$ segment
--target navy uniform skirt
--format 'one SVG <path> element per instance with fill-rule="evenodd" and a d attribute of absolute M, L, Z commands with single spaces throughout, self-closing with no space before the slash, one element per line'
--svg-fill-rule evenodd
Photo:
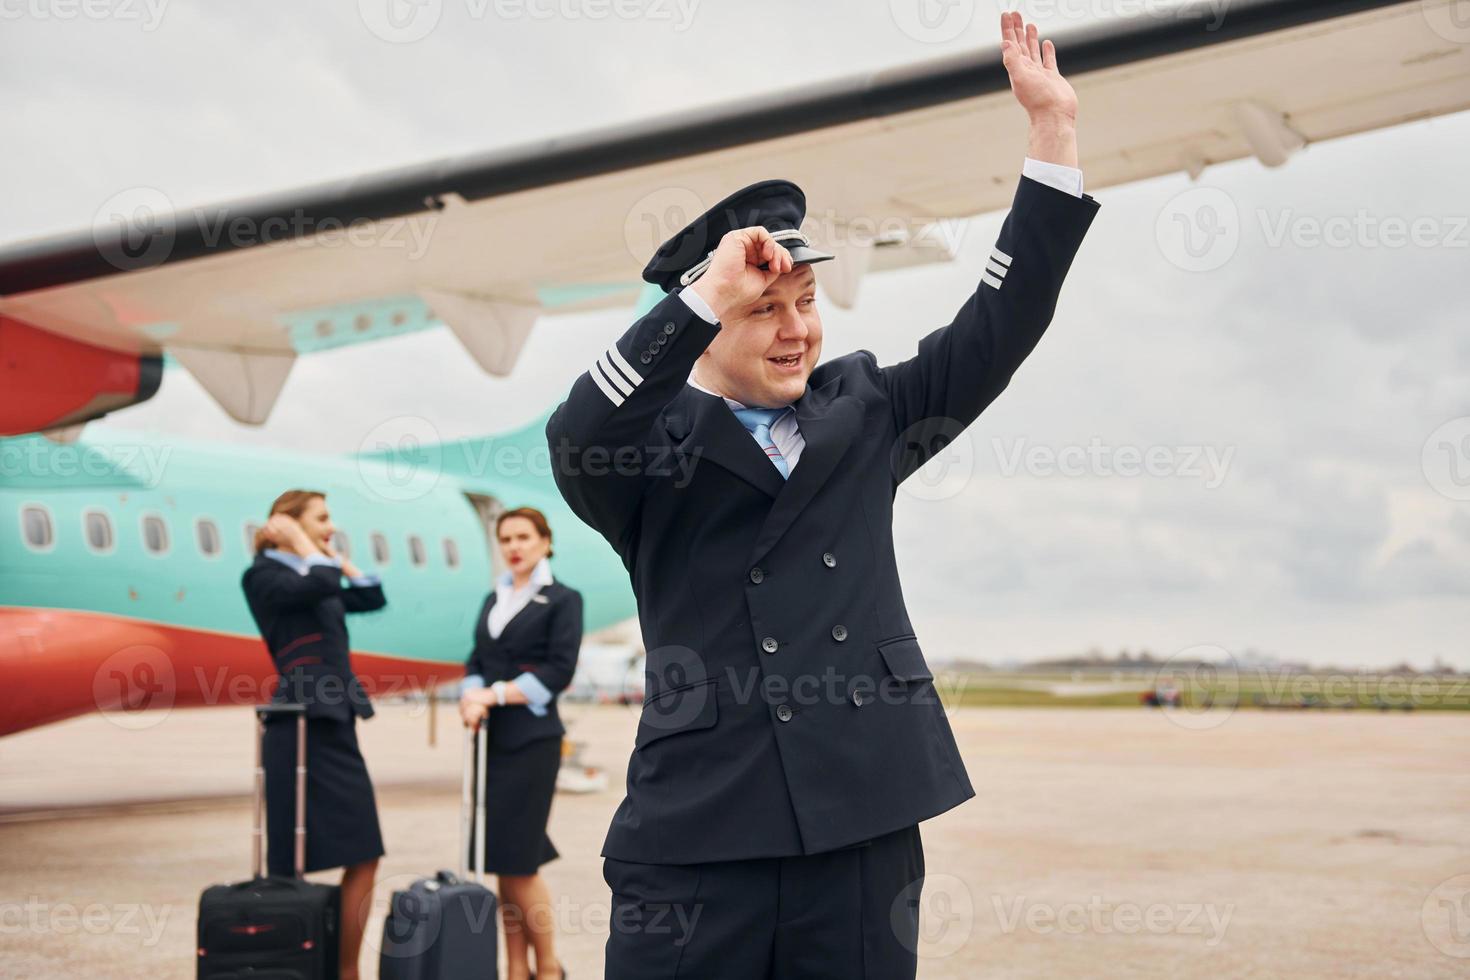
<path fill-rule="evenodd" d="M 307 721 L 306 872 L 352 865 L 382 856 L 384 851 L 373 789 L 356 737 L 355 722 L 316 717 Z M 296 722 L 295 716 L 274 716 L 267 721 L 263 745 L 266 791 L 268 870 L 271 875 L 291 876 L 294 862 Z"/>
<path fill-rule="evenodd" d="M 558 735 L 535 740 L 511 751 L 498 751 L 493 743 L 489 746 L 486 761 L 485 873 L 490 874 L 535 875 L 541 865 L 560 856 L 547 834 L 547 825 L 561 760 L 562 737 Z M 474 869 L 472 850 L 469 866 Z"/>

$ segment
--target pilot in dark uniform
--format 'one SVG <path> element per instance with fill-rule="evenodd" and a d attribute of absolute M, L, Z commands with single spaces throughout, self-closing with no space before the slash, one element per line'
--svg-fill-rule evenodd
<path fill-rule="evenodd" d="M 1005 61 L 1020 101 L 1032 114 L 1031 152 L 994 249 L 954 321 L 920 339 L 916 356 L 891 366 L 864 349 L 819 364 L 820 323 L 809 265 L 829 259 L 800 232 L 805 196 L 793 183 L 769 179 L 726 197 L 661 246 L 643 276 L 669 294 L 636 322 L 574 384 L 547 426 L 556 481 L 572 510 L 607 539 L 629 569 L 647 653 L 647 692 L 628 769 L 626 791 L 601 850 L 612 898 L 606 978 L 913 978 L 924 875 L 919 824 L 975 795 L 900 591 L 890 524 L 899 484 L 952 439 L 1003 391 L 1050 322 L 1063 280 L 1099 205 L 1081 191 L 1074 136 L 1041 102 L 1070 95 L 1049 44 L 1042 50 L 1013 14 Z"/>

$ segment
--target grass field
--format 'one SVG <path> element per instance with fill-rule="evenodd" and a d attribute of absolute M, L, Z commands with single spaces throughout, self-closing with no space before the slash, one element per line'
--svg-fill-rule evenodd
<path fill-rule="evenodd" d="M 1172 673 L 1087 671 L 1071 672 L 936 672 L 936 687 L 948 706 L 1025 707 L 1140 707 L 1140 697 L 1168 678 L 1181 694 L 1180 710 L 1197 711 L 1236 708 L 1298 710 L 1470 710 L 1470 676 L 1275 672 L 1241 669 L 1232 671 L 1194 668 Z"/>

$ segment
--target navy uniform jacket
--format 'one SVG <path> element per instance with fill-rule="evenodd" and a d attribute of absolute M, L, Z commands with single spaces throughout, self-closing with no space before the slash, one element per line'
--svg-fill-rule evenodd
<path fill-rule="evenodd" d="M 466 675 L 479 674 L 488 686 L 498 680 L 511 681 L 524 672 L 531 672 L 552 695 L 545 716 L 537 716 L 524 705 L 495 706 L 489 709 L 487 739 L 493 748 L 511 751 L 539 738 L 566 734 L 558 713 L 556 696 L 570 684 L 576 667 L 583 631 L 583 599 L 579 592 L 557 582 L 542 586 L 526 605 L 507 622 L 498 638 L 490 638 L 488 616 L 498 597 L 492 588 L 480 610 L 474 630 L 474 647 L 466 662 Z"/>
<path fill-rule="evenodd" d="M 1022 177 L 984 278 L 950 323 L 920 339 L 917 356 L 885 368 L 864 350 L 818 365 L 795 409 L 806 447 L 786 481 L 724 402 L 685 383 L 694 363 L 719 331 L 671 294 L 633 325 L 603 357 L 637 376 L 610 390 L 584 372 L 547 423 L 554 476 L 570 507 L 614 546 L 632 578 L 647 655 L 647 690 L 628 770 L 626 790 L 600 853 L 619 860 L 675 864 L 824 852 L 897 830 L 948 810 L 975 795 L 899 589 L 891 526 L 896 488 L 1001 394 L 1052 318 L 1061 283 L 1099 205 Z"/>
<path fill-rule="evenodd" d="M 381 609 L 387 604 L 381 585 L 343 587 L 341 567 L 327 564 L 310 565 L 306 576 L 265 554 L 258 554 L 241 579 L 247 602 L 281 678 L 273 697 L 273 702 L 306 704 L 308 718 L 326 717 L 346 721 L 356 717 L 369 718 L 375 712 L 351 666 L 346 614 Z"/>

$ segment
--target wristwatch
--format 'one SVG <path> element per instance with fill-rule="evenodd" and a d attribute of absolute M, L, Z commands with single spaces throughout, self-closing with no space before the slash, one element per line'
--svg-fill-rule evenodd
<path fill-rule="evenodd" d="M 505 697 L 505 682 L 502 680 L 494 682 L 491 686 L 491 690 L 495 697 L 498 705 L 503 706 L 506 704 Z"/>

